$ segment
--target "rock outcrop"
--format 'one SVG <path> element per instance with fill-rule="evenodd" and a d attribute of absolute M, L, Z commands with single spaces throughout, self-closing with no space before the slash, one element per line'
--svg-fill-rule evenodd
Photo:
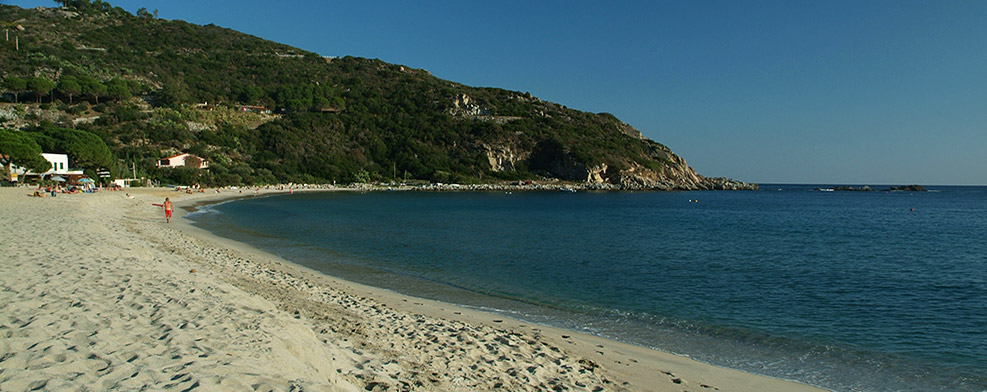
<path fill-rule="evenodd" d="M 530 151 L 525 151 L 515 146 L 481 144 L 480 148 L 487 159 L 492 171 L 497 172 L 505 172 L 514 171 L 519 168 L 519 164 L 527 160 L 530 156 Z"/>
<path fill-rule="evenodd" d="M 577 160 L 575 156 L 562 145 L 553 139 L 540 142 L 530 151 L 523 149 L 516 145 L 496 145 L 484 144 L 479 146 L 482 150 L 493 171 L 500 172 L 512 171 L 524 166 L 548 177 L 566 181 L 583 183 L 594 189 L 641 189 L 664 190 L 757 190 L 759 185 L 720 177 L 712 178 L 702 176 L 689 166 L 684 159 L 670 151 L 667 147 L 649 140 L 651 147 L 649 154 L 649 166 L 636 162 L 629 162 L 623 170 L 604 163 L 589 165 Z"/>
<path fill-rule="evenodd" d="M 901 191 L 922 192 L 927 192 L 926 188 L 920 185 L 907 185 L 905 186 L 893 186 L 888 189 L 888 191 Z"/>
<path fill-rule="evenodd" d="M 455 116 L 467 116 L 465 117 L 475 116 L 488 115 L 490 111 L 483 108 L 474 100 L 469 96 L 463 93 L 461 93 L 456 95 L 452 101 L 452 106 L 449 110 L 449 113 Z"/>
<path fill-rule="evenodd" d="M 832 188 L 836 191 L 846 191 L 867 192 L 871 192 L 874 190 L 870 187 L 865 185 L 861 187 L 843 186 Z"/>

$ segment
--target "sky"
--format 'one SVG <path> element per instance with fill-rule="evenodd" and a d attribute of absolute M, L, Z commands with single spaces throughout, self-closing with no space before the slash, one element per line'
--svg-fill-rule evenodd
<path fill-rule="evenodd" d="M 987 0 L 891 1 L 581 1 L 331 1 L 109 0 L 134 14 L 140 7 L 158 11 L 159 18 L 222 26 L 324 55 L 365 57 L 427 70 L 437 77 L 469 85 L 522 91 L 581 111 L 610 113 L 676 152 L 701 174 L 764 183 L 987 185 Z M 0 0 L 20 7 L 55 6 L 53 1 Z"/>

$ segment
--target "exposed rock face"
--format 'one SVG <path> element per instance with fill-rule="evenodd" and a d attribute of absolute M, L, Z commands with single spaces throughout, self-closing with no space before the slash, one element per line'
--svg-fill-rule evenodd
<path fill-rule="evenodd" d="M 693 190 L 758 190 L 757 184 L 745 183 L 724 178 L 708 178 L 698 174 L 687 163 L 684 159 L 674 153 L 665 146 L 641 137 L 651 143 L 650 155 L 651 160 L 662 163 L 659 171 L 633 162 L 630 167 L 616 175 L 612 183 L 628 188 L 635 189 Z"/>
<path fill-rule="evenodd" d="M 747 183 L 720 177 L 715 178 L 704 178 L 704 189 L 713 190 L 757 190 L 760 186 L 755 183 Z"/>
<path fill-rule="evenodd" d="M 679 156 L 663 145 L 647 138 L 638 130 L 607 113 L 599 113 L 598 117 L 603 123 L 607 132 L 615 131 L 639 141 L 646 146 L 641 156 L 622 156 L 620 161 L 599 162 L 599 158 L 586 157 L 572 151 L 573 147 L 553 138 L 539 141 L 532 147 L 520 139 L 507 137 L 495 142 L 491 141 L 480 142 L 472 145 L 472 150 L 481 154 L 493 172 L 525 171 L 564 181 L 579 182 L 594 189 L 651 189 L 668 190 L 757 189 L 757 185 L 721 178 L 707 178 L 698 174 Z M 484 121 L 502 124 L 522 119 L 524 117 L 494 116 L 475 99 L 464 93 L 459 93 L 452 97 L 447 112 L 454 116 L 475 121 Z M 526 102 L 541 101 L 527 94 L 513 94 L 510 99 Z M 551 117 L 542 110 L 537 115 L 544 117 Z M 557 104 L 545 103 L 549 109 Z"/>
<path fill-rule="evenodd" d="M 621 156 L 617 162 L 599 162 L 598 152 L 596 159 L 572 151 L 573 147 L 553 138 L 539 141 L 532 147 L 521 139 L 514 139 L 509 136 L 496 142 L 489 141 L 473 144 L 471 149 L 481 154 L 493 172 L 525 171 L 565 181 L 580 182 L 595 189 L 650 189 L 673 190 L 738 189 L 757 189 L 757 184 L 748 184 L 723 178 L 707 178 L 698 174 L 679 156 L 663 145 L 647 138 L 638 130 L 607 113 L 597 114 L 607 132 L 615 131 L 644 143 L 645 149 L 640 156 Z M 502 124 L 522 119 L 524 117 L 494 116 L 475 99 L 464 93 L 453 96 L 447 111 L 451 115 L 476 121 L 484 121 Z M 513 94 L 510 99 L 525 101 L 541 101 L 528 95 Z M 544 111 L 540 111 L 540 116 L 549 117 Z M 549 108 L 556 104 L 546 103 Z"/>
<path fill-rule="evenodd" d="M 721 177 L 709 178 L 698 174 L 679 157 L 675 156 L 676 160 L 664 166 L 660 173 L 635 163 L 631 168 L 620 172 L 613 183 L 627 189 L 691 190 L 758 190 L 758 184 L 746 183 Z"/>
<path fill-rule="evenodd" d="M 632 126 L 626 123 L 620 122 L 619 125 L 619 130 L 623 133 L 627 135 L 638 139 L 642 139 L 642 140 L 646 139 L 641 132 Z"/>
<path fill-rule="evenodd" d="M 452 102 L 452 106 L 449 110 L 450 114 L 458 116 L 475 116 L 488 115 L 489 111 L 480 107 L 471 97 L 462 93 L 456 95 Z"/>
<path fill-rule="evenodd" d="M 753 190 L 758 189 L 758 185 L 722 178 L 708 178 L 698 174 L 688 165 L 684 159 L 673 153 L 666 147 L 653 142 L 649 158 L 661 164 L 648 167 L 636 162 L 629 163 L 627 168 L 620 170 L 604 163 L 590 166 L 578 161 L 557 141 L 545 140 L 538 143 L 533 150 L 527 151 L 514 147 L 481 145 L 493 171 L 509 171 L 514 170 L 524 163 L 532 170 L 561 180 L 582 182 L 588 185 L 601 185 L 600 189 L 645 189 L 668 190 Z"/>
<path fill-rule="evenodd" d="M 509 146 L 501 146 L 484 144 L 479 147 L 483 150 L 492 171 L 497 172 L 513 171 L 518 169 L 517 165 L 521 162 L 526 161 L 529 157 L 531 153 Z"/>
<path fill-rule="evenodd" d="M 605 164 L 601 164 L 587 169 L 587 176 L 585 182 L 595 184 L 605 183 L 610 175 L 608 172 L 609 167 Z"/>

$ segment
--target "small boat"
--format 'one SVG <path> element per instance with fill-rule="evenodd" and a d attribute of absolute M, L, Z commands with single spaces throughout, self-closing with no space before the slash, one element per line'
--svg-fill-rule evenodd
<path fill-rule="evenodd" d="M 574 193 L 577 191 L 573 189 L 568 187 L 563 187 L 559 189 L 561 192 Z"/>

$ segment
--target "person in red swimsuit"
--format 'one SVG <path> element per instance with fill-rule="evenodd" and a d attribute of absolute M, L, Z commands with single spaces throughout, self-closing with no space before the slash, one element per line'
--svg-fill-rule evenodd
<path fill-rule="evenodd" d="M 167 197 L 162 206 L 163 206 L 166 218 L 168 223 L 171 223 L 171 219 L 172 215 L 173 205 L 169 198 L 168 199 Z"/>

